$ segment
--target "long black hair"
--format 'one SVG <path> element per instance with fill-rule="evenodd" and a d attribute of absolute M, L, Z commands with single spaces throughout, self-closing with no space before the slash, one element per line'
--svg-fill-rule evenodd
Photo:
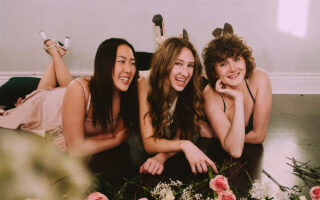
<path fill-rule="evenodd" d="M 135 57 L 135 51 L 133 47 L 130 43 L 123 39 L 117 38 L 111 38 L 102 42 L 99 47 L 97 51 L 94 63 L 94 75 L 91 79 L 89 85 L 91 94 L 92 102 L 92 117 L 94 127 L 99 124 L 105 132 L 107 130 L 108 124 L 111 128 L 112 132 L 114 131 L 112 107 L 112 98 L 115 91 L 115 88 L 112 77 L 115 65 L 117 50 L 120 45 L 126 45 L 131 48 L 131 49 Z M 120 93 L 121 97 L 120 108 L 120 116 L 123 120 L 125 125 L 129 130 L 133 130 L 135 132 L 139 131 L 139 126 L 137 88 L 138 71 L 136 70 L 134 77 L 127 91 Z"/>

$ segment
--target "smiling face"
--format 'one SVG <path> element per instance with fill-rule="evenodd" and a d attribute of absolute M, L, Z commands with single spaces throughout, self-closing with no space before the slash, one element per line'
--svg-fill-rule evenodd
<path fill-rule="evenodd" d="M 124 44 L 121 44 L 117 49 L 115 64 L 112 76 L 115 89 L 120 92 L 125 92 L 129 89 L 130 84 L 133 79 L 136 72 L 135 59 L 132 51 L 130 47 Z"/>
<path fill-rule="evenodd" d="M 194 57 L 191 51 L 187 48 L 182 48 L 181 52 L 173 66 L 170 72 L 170 78 L 169 76 L 171 88 L 175 91 L 179 92 L 183 91 L 186 85 L 187 85 L 191 78 L 193 74 L 194 69 L 195 61 Z"/>
<path fill-rule="evenodd" d="M 224 61 L 216 63 L 215 66 L 215 70 L 218 78 L 226 85 L 231 87 L 235 87 L 240 85 L 244 79 L 246 74 L 246 65 L 244 60 L 242 56 L 238 55 L 240 56 L 229 57 L 224 60 Z"/>

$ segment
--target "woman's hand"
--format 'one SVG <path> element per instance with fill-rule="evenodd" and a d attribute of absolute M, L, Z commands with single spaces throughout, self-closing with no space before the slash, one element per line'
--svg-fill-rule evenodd
<path fill-rule="evenodd" d="M 240 91 L 232 89 L 231 89 L 223 83 L 221 79 L 219 79 L 216 81 L 215 90 L 219 93 L 224 94 L 229 96 L 233 98 L 235 100 L 241 100 L 243 101 L 244 96 L 242 91 L 240 89 Z"/>
<path fill-rule="evenodd" d="M 164 168 L 164 164 L 167 159 L 165 153 L 159 153 L 154 156 L 150 158 L 149 158 L 145 161 L 143 165 L 141 165 L 139 172 L 142 173 L 155 175 L 155 174 L 159 175 L 163 172 Z"/>
<path fill-rule="evenodd" d="M 190 165 L 191 169 L 194 174 L 201 173 L 206 173 L 208 170 L 207 165 L 211 166 L 214 172 L 217 173 L 218 173 L 217 169 L 213 161 L 206 156 L 198 147 L 191 142 L 189 141 L 185 141 L 181 146 L 183 152 L 184 152 L 187 159 Z"/>

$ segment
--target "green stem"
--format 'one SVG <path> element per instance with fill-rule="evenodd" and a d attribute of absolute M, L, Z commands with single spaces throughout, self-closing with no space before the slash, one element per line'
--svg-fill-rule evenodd
<path fill-rule="evenodd" d="M 208 167 L 208 172 L 209 180 L 213 179 L 213 170 L 211 166 Z"/>
<path fill-rule="evenodd" d="M 212 178 L 213 180 L 213 170 L 211 166 L 209 166 L 208 169 L 209 183 Z M 216 199 L 217 197 L 217 195 L 215 191 L 213 190 L 212 189 L 213 195 Z"/>
<path fill-rule="evenodd" d="M 251 184 L 253 184 L 252 178 L 251 177 L 247 170 L 245 168 L 245 173 L 247 177 Z"/>

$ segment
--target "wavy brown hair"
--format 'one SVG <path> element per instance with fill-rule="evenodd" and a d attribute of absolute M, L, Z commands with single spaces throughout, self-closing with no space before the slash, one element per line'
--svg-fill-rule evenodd
<path fill-rule="evenodd" d="M 169 38 L 158 48 L 153 57 L 151 65 L 150 80 L 149 79 L 150 87 L 147 100 L 150 104 L 150 114 L 154 131 L 154 138 L 162 138 L 171 139 L 175 136 L 178 129 L 182 132 L 180 138 L 192 140 L 195 133 L 200 131 L 200 121 L 203 116 L 203 99 L 201 93 L 201 88 L 200 84 L 202 67 L 198 54 L 192 44 L 187 40 L 179 38 Z M 169 110 L 169 95 L 171 88 L 169 76 L 174 65 L 183 48 L 189 49 L 193 54 L 195 63 L 192 77 L 182 92 L 178 93 L 178 98 L 175 110 L 171 117 Z M 168 127 L 170 131 L 165 131 Z"/>
<path fill-rule="evenodd" d="M 252 55 L 252 49 L 248 46 L 246 44 L 244 40 L 238 36 L 234 34 L 223 34 L 223 35 L 210 41 L 203 51 L 202 55 L 207 76 L 211 87 L 215 89 L 215 83 L 217 79 L 216 74 L 215 65 L 218 63 L 223 61 L 228 58 L 236 56 L 243 56 L 246 66 L 246 73 L 245 78 L 249 78 L 256 66 L 254 59 Z"/>
<path fill-rule="evenodd" d="M 93 123 L 95 127 L 98 123 L 105 132 L 109 124 L 113 132 L 114 126 L 112 118 L 113 117 L 112 108 L 112 99 L 115 89 L 112 76 L 115 66 L 117 50 L 120 45 L 127 45 L 132 51 L 135 57 L 135 51 L 133 47 L 130 43 L 123 39 L 117 38 L 111 38 L 102 42 L 98 48 L 95 59 L 94 64 L 94 74 L 89 84 L 91 94 L 93 111 L 92 111 Z M 132 81 L 127 91 L 125 92 L 121 92 L 120 109 L 120 116 L 123 120 L 125 125 L 129 130 L 133 130 L 135 132 L 139 132 L 138 109 L 137 86 L 138 72 L 136 72 Z"/>

